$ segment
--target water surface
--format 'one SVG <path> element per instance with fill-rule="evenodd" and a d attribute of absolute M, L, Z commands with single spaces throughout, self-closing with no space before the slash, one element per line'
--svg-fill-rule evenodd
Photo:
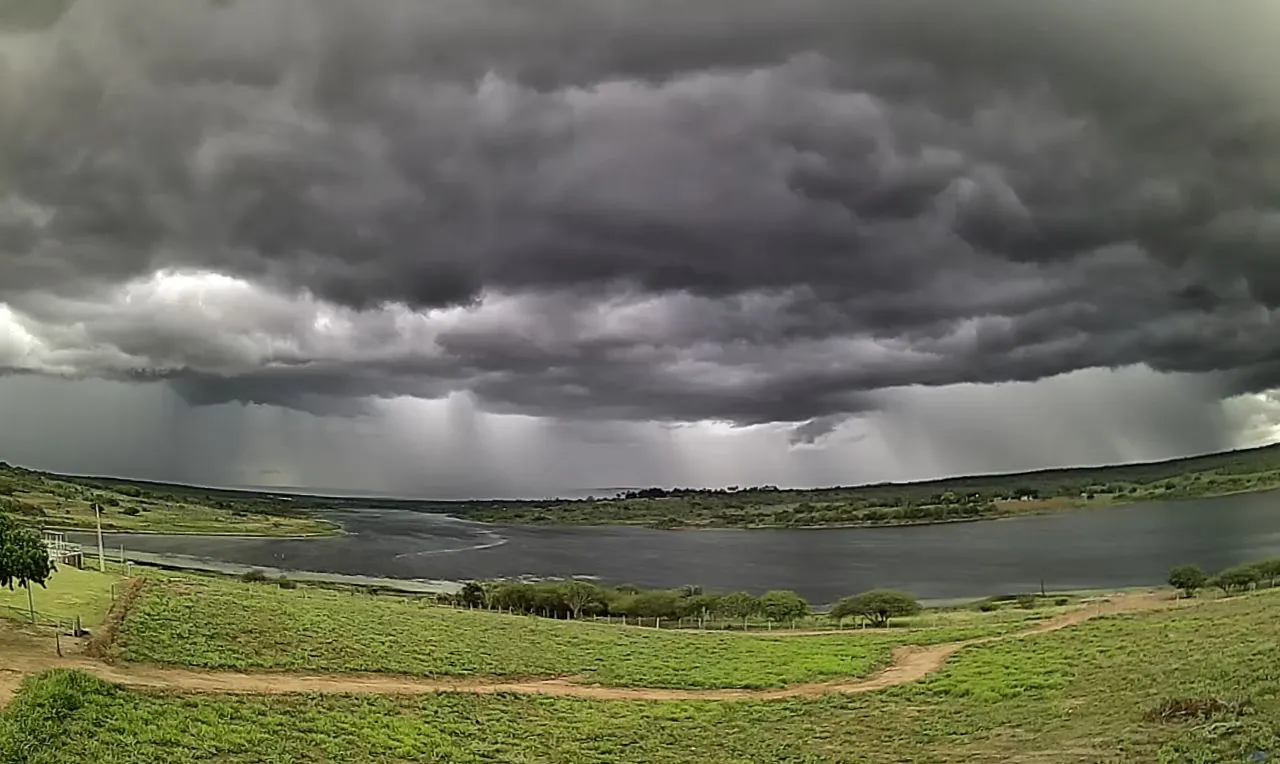
<path fill-rule="evenodd" d="M 829 603 L 842 596 L 874 587 L 902 588 L 923 599 L 947 599 L 1029 591 L 1040 588 L 1063 590 L 1160 584 L 1171 566 L 1193 562 L 1211 570 L 1280 554 L 1280 493 L 1261 493 L 1211 499 L 1164 502 L 972 523 L 875 529 L 666 531 L 616 527 L 556 528 L 484 525 L 414 511 L 364 510 L 334 514 L 351 535 L 318 539 L 267 539 L 109 534 L 107 545 L 154 553 L 180 554 L 231 563 L 398 579 L 446 579 L 589 576 L 608 583 L 660 587 L 698 584 L 715 591 L 793 589 L 815 603 Z"/>

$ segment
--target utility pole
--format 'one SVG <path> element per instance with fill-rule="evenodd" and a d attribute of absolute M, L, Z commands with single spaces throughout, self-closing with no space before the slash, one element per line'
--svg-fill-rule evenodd
<path fill-rule="evenodd" d="M 99 557 L 99 568 L 100 572 L 105 572 L 105 555 L 103 541 L 101 521 L 100 512 L 101 514 L 101 505 L 95 502 L 93 506 L 95 512 L 95 516 L 97 529 L 97 538 Z"/>

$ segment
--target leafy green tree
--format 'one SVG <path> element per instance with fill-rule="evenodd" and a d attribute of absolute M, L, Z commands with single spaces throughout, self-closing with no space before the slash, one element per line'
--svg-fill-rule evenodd
<path fill-rule="evenodd" d="M 1239 565 L 1223 571 L 1209 581 L 1208 585 L 1220 588 L 1223 592 L 1228 594 L 1234 591 L 1248 589 L 1250 585 L 1255 584 L 1262 578 L 1255 565 Z"/>
<path fill-rule="evenodd" d="M 1274 558 L 1258 562 L 1253 566 L 1259 575 L 1260 579 L 1265 579 L 1270 587 L 1275 587 L 1278 579 L 1280 581 L 1280 558 Z"/>
<path fill-rule="evenodd" d="M 486 593 L 484 587 L 477 582 L 472 581 L 466 583 L 458 593 L 457 599 L 460 604 L 466 607 L 483 607 L 486 600 Z"/>
<path fill-rule="evenodd" d="M 759 606 L 758 600 L 747 592 L 734 592 L 722 596 L 716 604 L 716 612 L 720 615 L 730 618 L 747 618 L 757 613 Z"/>
<path fill-rule="evenodd" d="M 1195 565 L 1183 565 L 1174 568 L 1169 572 L 1168 583 L 1172 586 L 1181 590 L 1188 597 L 1192 597 L 1198 589 L 1203 588 L 1208 580 L 1208 575 L 1199 567 Z"/>
<path fill-rule="evenodd" d="M 49 577 L 56 569 L 38 532 L 19 526 L 8 514 L 0 514 L 0 585 L 12 590 L 17 586 L 28 588 L 34 583 L 44 587 Z"/>
<path fill-rule="evenodd" d="M 796 620 L 808 614 L 809 610 L 809 603 L 793 591 L 785 590 L 775 590 L 764 593 L 758 600 L 759 612 L 770 621 L 785 622 Z"/>
<path fill-rule="evenodd" d="M 699 594 L 692 596 L 681 597 L 679 617 L 699 618 L 704 620 L 708 618 L 712 612 L 716 612 L 720 596 L 713 594 Z"/>
<path fill-rule="evenodd" d="M 594 605 L 603 605 L 603 597 L 599 587 L 583 581 L 571 581 L 561 586 L 561 595 L 573 618 L 578 619 L 584 610 Z"/>
<path fill-rule="evenodd" d="M 893 590 L 877 589 L 841 599 L 830 612 L 830 617 L 838 620 L 851 616 L 864 617 L 875 627 L 887 627 L 891 618 L 914 615 L 922 610 L 920 604 L 909 594 Z"/>

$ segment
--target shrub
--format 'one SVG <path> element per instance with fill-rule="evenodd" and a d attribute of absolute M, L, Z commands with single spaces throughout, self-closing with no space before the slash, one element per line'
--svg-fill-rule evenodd
<path fill-rule="evenodd" d="M 134 506 L 129 506 L 122 509 L 122 514 L 129 516 L 136 516 L 140 514 L 141 510 Z"/>
<path fill-rule="evenodd" d="M 1206 573 L 1196 565 L 1184 565 L 1173 568 L 1169 573 L 1168 582 L 1171 586 L 1181 590 L 1187 597 L 1192 597 L 1198 589 L 1204 587 L 1209 579 Z"/>
<path fill-rule="evenodd" d="M 268 581 L 268 577 L 264 571 L 257 569 L 251 569 L 240 576 L 241 581 L 248 583 L 264 583 Z"/>
<path fill-rule="evenodd" d="M 1000 609 L 1000 605 L 996 602 L 989 600 L 981 602 L 978 606 L 978 610 L 985 613 L 996 611 Z"/>
<path fill-rule="evenodd" d="M 297 583 L 289 579 L 286 576 L 282 575 L 276 579 L 277 586 L 282 589 L 288 589 L 292 590 L 297 588 Z"/>
<path fill-rule="evenodd" d="M 1219 588 L 1225 593 L 1230 593 L 1237 590 L 1244 590 L 1259 582 L 1262 576 L 1259 570 L 1254 565 L 1240 565 L 1225 570 L 1205 583 Z"/>
<path fill-rule="evenodd" d="M 1031 594 L 1022 594 L 1017 596 L 1016 600 L 1017 606 L 1023 609 L 1033 609 L 1036 605 L 1037 599 L 1035 595 Z"/>
<path fill-rule="evenodd" d="M 1190 720 L 1201 720 L 1226 716 L 1241 716 L 1252 712 L 1252 702 L 1247 699 L 1189 698 L 1167 699 L 1155 707 L 1147 711 L 1143 718 L 1150 722 L 1172 722 Z"/>

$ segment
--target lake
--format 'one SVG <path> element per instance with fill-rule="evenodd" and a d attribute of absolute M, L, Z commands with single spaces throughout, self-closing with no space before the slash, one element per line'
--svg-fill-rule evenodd
<path fill-rule="evenodd" d="M 1231 565 L 1280 554 L 1280 493 L 1257 493 L 1212 499 L 1163 502 L 969 523 L 875 529 L 666 531 L 615 527 L 528 527 L 487 525 L 411 511 L 364 510 L 326 515 L 346 526 L 350 536 L 316 539 L 268 539 L 108 534 L 107 546 L 160 554 L 176 554 L 245 565 L 404 579 L 475 579 L 585 576 L 607 583 L 659 587 L 697 584 L 715 591 L 793 589 L 817 605 L 874 587 L 900 588 L 930 601 L 1039 590 L 1091 589 L 1161 584 L 1171 566 L 1193 562 L 1212 572 Z"/>

